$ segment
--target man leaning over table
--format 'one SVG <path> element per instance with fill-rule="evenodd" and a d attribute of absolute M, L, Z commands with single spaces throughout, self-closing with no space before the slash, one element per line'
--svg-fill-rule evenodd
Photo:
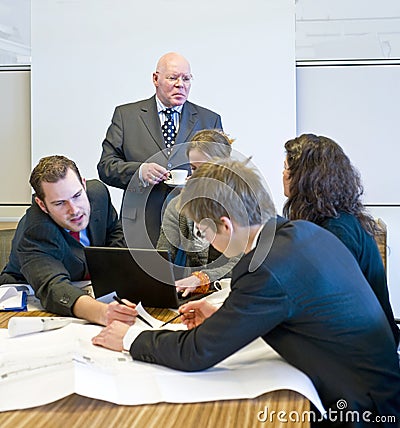
<path fill-rule="evenodd" d="M 76 165 L 73 161 L 63 156 L 49 156 L 41 159 L 30 175 L 30 183 L 35 193 L 32 204 L 18 224 L 8 262 L 0 276 L 0 284 L 19 283 L 29 283 L 33 288 L 43 307 L 48 311 L 65 316 L 75 316 L 102 325 L 108 325 L 111 321 L 116 320 L 132 325 L 137 314 L 135 305 L 130 306 L 120 305 L 115 302 L 108 304 L 97 301 L 82 290 L 73 285 L 72 281 L 84 280 L 88 275 L 88 269 L 84 253 L 84 245 L 119 247 L 126 246 L 121 226 L 106 186 L 96 179 L 87 181 L 82 178 Z M 78 232 L 79 236 L 73 237 L 70 232 Z"/>
<path fill-rule="evenodd" d="M 245 253 L 233 270 L 230 294 L 219 309 L 203 300 L 190 302 L 180 307 L 183 322 L 189 327 L 187 331 L 150 330 L 144 331 L 137 326 L 130 327 L 115 321 L 93 339 L 92 343 L 116 350 L 128 349 L 133 359 L 157 364 L 184 371 L 199 371 L 213 366 L 260 336 L 291 364 L 309 376 L 317 390 L 330 418 L 315 425 L 350 427 L 398 426 L 400 419 L 400 372 L 395 342 L 386 317 L 379 303 L 350 252 L 333 234 L 308 221 L 289 221 L 275 215 L 275 209 L 258 172 L 238 161 L 219 161 L 217 165 L 205 164 L 197 169 L 181 193 L 181 202 L 185 215 L 193 219 L 204 236 L 215 248 L 229 257 Z M 398 421 L 379 424 L 366 422 L 389 416 Z M 352 413 L 336 419 L 337 412 L 343 409 Z M 353 416 L 358 414 L 359 422 Z"/>

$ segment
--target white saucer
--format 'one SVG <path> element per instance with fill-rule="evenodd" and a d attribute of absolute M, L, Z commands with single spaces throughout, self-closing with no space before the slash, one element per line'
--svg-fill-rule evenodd
<path fill-rule="evenodd" d="M 166 180 L 165 182 L 164 180 L 164 183 L 171 187 L 185 187 L 183 186 L 187 183 L 186 182 L 180 183 L 176 183 L 170 180 Z"/>

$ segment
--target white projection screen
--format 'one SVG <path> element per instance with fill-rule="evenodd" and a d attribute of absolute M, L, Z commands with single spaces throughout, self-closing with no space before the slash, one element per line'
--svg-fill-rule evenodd
<path fill-rule="evenodd" d="M 295 135 L 295 17 L 293 0 L 252 0 L 245 2 L 223 0 L 194 2 L 186 0 L 156 0 L 148 3 L 129 0 L 35 0 L 32 4 L 32 163 L 36 164 L 40 157 L 51 154 L 63 154 L 74 159 L 87 179 L 97 177 L 96 165 L 100 156 L 102 143 L 116 105 L 151 97 L 154 92 L 151 76 L 159 56 L 170 51 L 176 51 L 187 57 L 191 64 L 194 79 L 189 100 L 222 114 L 224 130 L 236 139 L 235 148 L 247 155 L 252 155 L 255 163 L 263 172 L 272 190 L 278 210 L 283 200 L 281 180 L 284 154 L 283 142 Z M 117 211 L 119 207 L 121 192 L 110 188 Z"/>

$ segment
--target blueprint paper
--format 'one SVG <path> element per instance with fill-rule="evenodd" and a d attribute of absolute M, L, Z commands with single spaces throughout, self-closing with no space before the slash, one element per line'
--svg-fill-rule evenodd
<path fill-rule="evenodd" d="M 286 362 L 271 348 L 262 339 L 258 339 L 212 368 L 200 372 L 188 373 L 170 369 L 152 364 L 133 361 L 129 354 L 112 351 L 92 345 L 91 339 L 101 331 L 102 326 L 84 325 L 71 323 L 61 329 L 10 338 L 6 329 L 0 329 L 0 411 L 28 408 L 49 403 L 74 393 L 123 405 L 136 405 L 162 402 L 181 403 L 253 398 L 270 391 L 282 389 L 294 390 L 308 398 L 320 411 L 324 412 L 320 399 L 310 379 L 303 373 Z M 181 324 L 173 324 L 174 329 L 186 328 Z M 42 385 L 38 394 L 38 384 Z M 192 393 L 187 394 L 188 387 Z"/>

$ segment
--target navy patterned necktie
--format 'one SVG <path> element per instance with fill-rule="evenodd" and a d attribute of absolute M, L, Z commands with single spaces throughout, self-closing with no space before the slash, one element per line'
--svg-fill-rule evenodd
<path fill-rule="evenodd" d="M 170 156 L 172 152 L 173 146 L 175 144 L 176 132 L 176 128 L 174 124 L 173 118 L 172 116 L 175 111 L 172 109 L 168 108 L 163 111 L 164 115 L 165 113 L 166 119 L 162 126 L 162 131 L 165 143 L 167 150 L 167 155 Z"/>

